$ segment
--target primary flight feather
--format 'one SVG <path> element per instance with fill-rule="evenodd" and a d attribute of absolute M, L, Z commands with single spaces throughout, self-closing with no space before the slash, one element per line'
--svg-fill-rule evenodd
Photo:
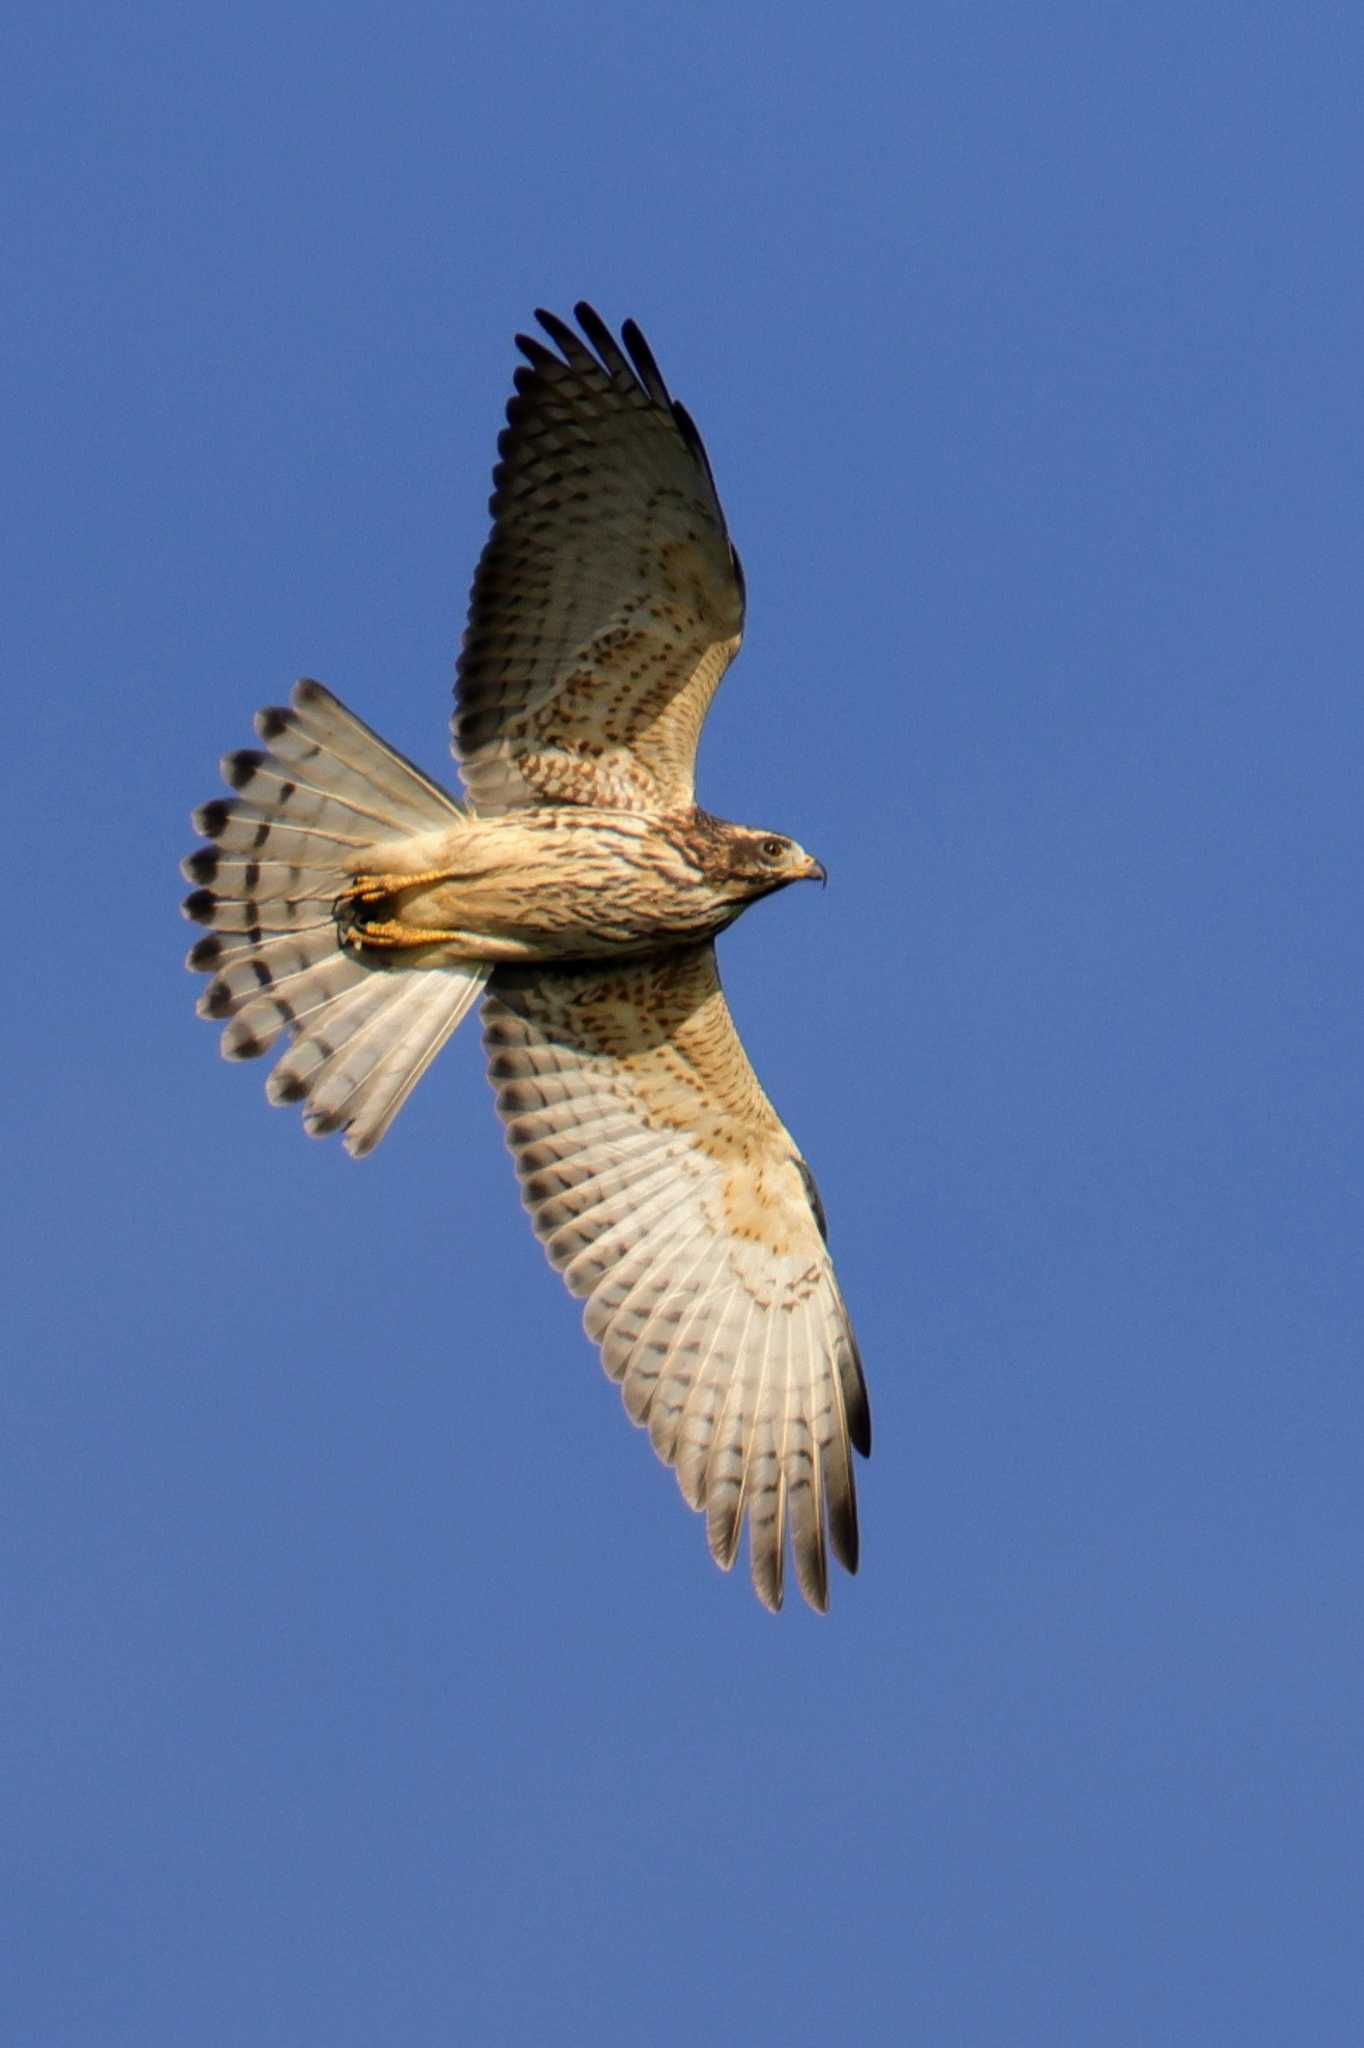
<path fill-rule="evenodd" d="M 545 311 L 536 316 L 555 348 L 525 336 L 494 475 L 493 528 L 476 572 L 456 689 L 453 742 L 468 794 L 463 807 L 313 681 L 255 719 L 262 747 L 226 756 L 222 773 L 234 792 L 194 813 L 204 845 L 186 859 L 186 915 L 209 928 L 187 963 L 211 976 L 199 1012 L 225 1021 L 224 1054 L 243 1059 L 287 1041 L 266 1087 L 272 1101 L 299 1103 L 312 1134 L 340 1131 L 356 1156 L 372 1150 L 445 1040 L 481 994 L 489 1069 L 532 1221 L 553 1263 L 586 1304 L 584 1321 L 627 1405 L 706 1522 L 712 1556 L 731 1567 L 746 1520 L 753 1585 L 767 1607 L 781 1606 L 788 1539 L 801 1593 L 820 1611 L 829 1605 L 828 1553 L 855 1571 L 858 1546 L 852 1453 L 870 1451 L 870 1416 L 857 1346 L 832 1267 L 814 1178 L 752 1073 L 721 993 L 713 941 L 753 900 L 824 870 L 787 836 L 717 820 L 694 802 L 695 751 L 706 709 L 741 640 L 743 579 L 701 441 L 632 321 L 617 341 L 589 305 L 578 305 L 579 332 Z"/>

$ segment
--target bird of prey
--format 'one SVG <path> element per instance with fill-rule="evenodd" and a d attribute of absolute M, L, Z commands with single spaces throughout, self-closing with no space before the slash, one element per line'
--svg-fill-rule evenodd
<path fill-rule="evenodd" d="M 453 744 L 467 795 L 457 802 L 313 680 L 255 719 L 261 747 L 228 754 L 221 767 L 231 791 L 193 814 L 203 845 L 185 860 L 187 916 L 206 927 L 187 964 L 211 976 L 198 1011 L 225 1022 L 223 1054 L 246 1059 L 288 1040 L 266 1086 L 273 1103 L 298 1103 L 310 1133 L 342 1132 L 353 1155 L 373 1149 L 437 1052 L 481 994 L 489 1071 L 533 1226 L 574 1294 L 609 1375 L 705 1524 L 712 1556 L 728 1570 L 747 1520 L 753 1586 L 769 1610 L 781 1607 L 787 1535 L 801 1593 L 819 1611 L 829 1602 L 828 1551 L 853 1572 L 859 1549 L 852 1455 L 870 1451 L 869 1409 L 856 1341 L 832 1266 L 816 1182 L 749 1065 L 721 992 L 713 941 L 751 902 L 824 869 L 787 835 L 719 820 L 695 803 L 694 766 L 701 721 L 742 637 L 744 583 L 700 437 L 631 320 L 617 339 L 585 302 L 573 327 L 543 310 L 535 316 L 554 347 L 524 335 L 494 477 L 491 534 L 476 570 L 456 686 Z"/>

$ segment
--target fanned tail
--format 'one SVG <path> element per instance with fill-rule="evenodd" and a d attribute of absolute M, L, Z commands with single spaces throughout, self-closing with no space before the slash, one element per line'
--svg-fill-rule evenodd
<path fill-rule="evenodd" d="M 489 969 L 477 964 L 367 958 L 341 948 L 331 906 L 355 873 L 377 868 L 415 838 L 458 828 L 465 815 L 450 796 L 390 747 L 316 681 L 297 684 L 289 707 L 261 711 L 254 722 L 265 747 L 227 755 L 221 768 L 236 795 L 207 802 L 194 815 L 195 828 L 211 843 L 187 857 L 182 870 L 195 887 L 182 906 L 187 917 L 212 929 L 189 950 L 188 967 L 214 976 L 197 1004 L 201 1016 L 227 1020 L 221 1047 L 226 1058 L 248 1058 L 267 1052 L 287 1030 L 293 1038 L 266 1085 L 271 1102 L 302 1104 L 306 1129 L 316 1136 L 340 1130 L 354 1156 L 373 1150 L 430 1062 L 481 992 Z"/>

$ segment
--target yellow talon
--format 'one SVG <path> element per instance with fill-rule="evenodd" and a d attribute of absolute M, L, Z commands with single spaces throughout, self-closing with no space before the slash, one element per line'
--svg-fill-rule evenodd
<path fill-rule="evenodd" d="M 380 900 L 383 896 L 391 893 L 394 885 L 383 877 L 368 875 L 357 875 L 337 899 L 338 904 L 369 902 Z"/>
<path fill-rule="evenodd" d="M 462 941 L 466 935 L 456 930 L 411 926 L 394 919 L 379 921 L 338 921 L 341 945 L 352 949 L 422 947 Z"/>
<path fill-rule="evenodd" d="M 365 918 L 354 913 L 364 906 L 388 904 L 403 892 L 452 879 L 449 870 L 432 870 L 423 872 L 383 875 L 357 874 L 335 900 L 332 908 L 342 946 L 356 950 L 367 948 L 390 949 L 425 946 L 456 941 L 461 935 L 455 931 L 411 926 L 394 917 Z"/>

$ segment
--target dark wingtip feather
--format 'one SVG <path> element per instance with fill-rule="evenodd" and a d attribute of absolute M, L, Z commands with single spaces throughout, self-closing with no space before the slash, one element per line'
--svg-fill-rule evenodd
<path fill-rule="evenodd" d="M 293 714 L 285 707 L 269 706 L 257 712 L 253 721 L 256 734 L 269 744 L 292 726 L 294 722 Z"/>
<path fill-rule="evenodd" d="M 716 490 L 714 474 L 702 437 L 686 407 L 678 400 L 669 400 L 673 417 L 684 442 L 689 450 L 702 466 L 713 490 Z"/>
<path fill-rule="evenodd" d="M 850 1496 L 846 1503 L 831 1497 L 829 1505 L 829 1530 L 831 1545 L 836 1559 L 853 1576 L 858 1572 L 860 1557 L 860 1538 L 855 1501 Z"/>
<path fill-rule="evenodd" d="M 525 356 L 534 369 L 549 367 L 560 370 L 564 367 L 562 361 L 536 337 L 519 332 L 514 337 L 515 345 Z M 519 365 L 517 374 L 522 374 Z"/>
<path fill-rule="evenodd" d="M 739 597 L 741 613 L 746 612 L 747 595 L 746 576 L 739 553 L 731 541 L 730 548 L 731 564 Z"/>
<path fill-rule="evenodd" d="M 651 398 L 661 406 L 668 407 L 671 403 L 670 394 L 655 357 L 637 323 L 631 318 L 627 318 L 622 325 L 621 336 L 637 375 Z"/>
<path fill-rule="evenodd" d="M 561 351 L 565 361 L 571 365 L 582 365 L 591 360 L 581 338 L 568 324 L 557 315 L 543 308 L 536 308 L 534 317 Z"/>
<path fill-rule="evenodd" d="M 634 374 L 609 328 L 589 302 L 582 300 L 575 305 L 575 315 L 583 332 L 596 352 L 608 374 L 634 380 Z"/>
<path fill-rule="evenodd" d="M 837 1354 L 837 1366 L 849 1436 L 855 1450 L 864 1457 L 870 1456 L 872 1440 L 871 1414 L 864 1370 L 857 1340 L 850 1323 L 845 1321 L 846 1348 L 840 1343 Z"/>

